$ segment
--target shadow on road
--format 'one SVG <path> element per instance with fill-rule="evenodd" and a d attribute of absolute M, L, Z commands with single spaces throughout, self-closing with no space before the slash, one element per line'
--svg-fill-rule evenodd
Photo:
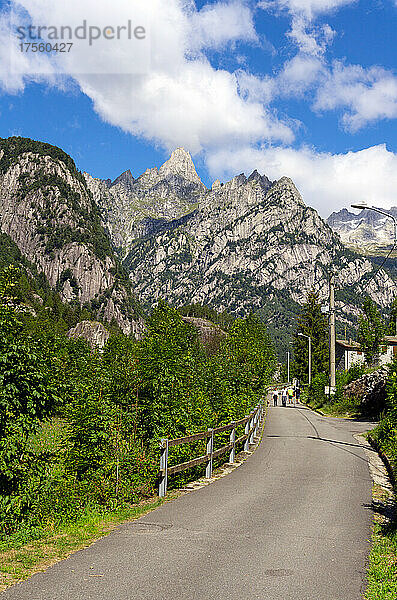
<path fill-rule="evenodd" d="M 361 460 L 367 462 L 366 458 L 362 457 L 351 451 L 345 448 L 339 446 L 349 446 L 358 448 L 362 449 L 362 446 L 359 444 L 351 443 L 314 436 L 306 435 L 308 436 L 286 435 L 268 435 L 265 437 L 272 438 L 294 438 L 309 439 L 317 441 L 320 441 L 331 444 L 337 448 L 352 455 Z"/>
<path fill-rule="evenodd" d="M 395 532 L 397 527 L 397 523 L 395 521 L 396 507 L 392 504 L 388 504 L 374 500 L 373 500 L 371 504 L 366 503 L 362 504 L 363 507 L 384 518 L 387 519 L 387 523 L 382 523 L 384 529 Z"/>

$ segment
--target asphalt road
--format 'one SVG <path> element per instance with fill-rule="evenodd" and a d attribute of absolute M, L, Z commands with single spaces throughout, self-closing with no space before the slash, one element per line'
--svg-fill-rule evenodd
<path fill-rule="evenodd" d="M 264 438 L 258 449 L 244 464 L 222 479 L 170 502 L 135 522 L 123 525 L 106 537 L 27 581 L 4 592 L 2 600 L 250 600 L 359 600 L 364 587 L 371 521 L 371 482 L 366 457 L 351 434 L 366 430 L 369 424 L 321 417 L 305 408 L 272 407 L 269 412 Z"/>

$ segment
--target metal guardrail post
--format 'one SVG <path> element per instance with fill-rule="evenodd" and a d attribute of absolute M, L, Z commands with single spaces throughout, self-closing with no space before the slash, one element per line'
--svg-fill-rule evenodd
<path fill-rule="evenodd" d="M 255 415 L 254 417 L 254 411 L 251 412 L 250 425 L 250 429 L 253 427 Z M 252 431 L 249 438 L 249 444 L 253 444 L 254 440 L 254 431 Z"/>
<path fill-rule="evenodd" d="M 209 428 L 208 431 L 211 435 L 209 437 L 207 444 L 207 455 L 209 455 L 209 457 L 206 469 L 206 478 L 211 478 L 212 476 L 213 461 L 214 439 L 214 433 L 212 428 Z"/>
<path fill-rule="evenodd" d="M 257 406 L 256 418 L 255 437 L 258 437 L 259 427 L 260 427 L 261 415 L 261 403 Z"/>
<path fill-rule="evenodd" d="M 231 429 L 230 438 L 230 442 L 232 445 L 231 451 L 229 457 L 229 463 L 234 463 L 235 459 L 235 447 L 236 431 L 235 422 L 232 422 L 233 426 L 234 424 L 232 431 Z"/>
<path fill-rule="evenodd" d="M 248 419 L 245 425 L 245 435 L 248 435 L 250 427 L 250 420 L 248 415 L 246 415 L 246 419 L 247 417 Z M 249 437 L 246 438 L 244 445 L 244 451 L 248 451 L 249 449 Z"/>
<path fill-rule="evenodd" d="M 165 497 L 167 492 L 168 474 L 168 438 L 163 438 L 160 442 L 160 470 L 159 493 L 159 497 Z"/>

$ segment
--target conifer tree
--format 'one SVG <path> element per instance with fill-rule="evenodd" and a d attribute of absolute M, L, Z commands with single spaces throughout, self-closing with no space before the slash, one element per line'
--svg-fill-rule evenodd
<path fill-rule="evenodd" d="M 395 298 L 392 302 L 390 308 L 389 320 L 388 327 L 388 334 L 391 335 L 397 335 L 397 298 Z"/>

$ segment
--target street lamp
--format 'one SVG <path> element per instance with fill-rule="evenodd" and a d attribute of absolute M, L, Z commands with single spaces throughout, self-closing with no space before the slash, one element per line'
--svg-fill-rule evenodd
<path fill-rule="evenodd" d="M 309 380 L 309 387 L 311 384 L 311 337 L 302 333 L 298 333 L 297 335 L 308 339 L 309 347 L 309 358 L 308 362 Z"/>

